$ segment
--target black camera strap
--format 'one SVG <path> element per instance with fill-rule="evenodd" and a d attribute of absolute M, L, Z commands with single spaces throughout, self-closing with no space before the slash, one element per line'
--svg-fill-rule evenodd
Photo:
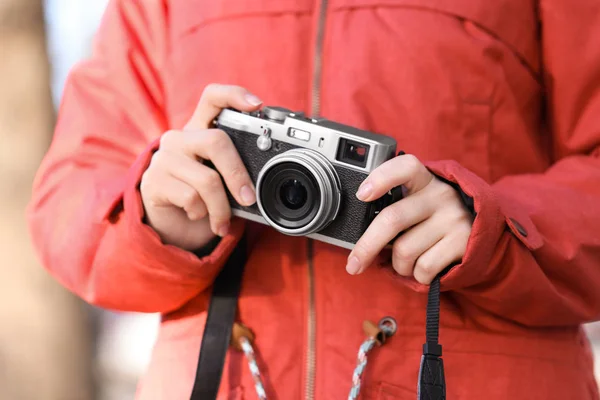
<path fill-rule="evenodd" d="M 207 318 L 202 339 L 194 385 L 190 400 L 207 400 L 216 399 L 220 384 L 227 351 L 230 344 L 233 325 L 236 317 L 238 300 L 247 254 L 247 244 L 245 234 L 238 243 L 214 282 Z"/>
<path fill-rule="evenodd" d="M 444 370 L 442 357 L 442 347 L 439 343 L 440 300 L 440 276 L 437 276 L 431 283 L 428 294 L 428 302 L 426 312 L 426 342 L 423 346 L 423 353 L 420 367 L 418 387 L 418 400 L 446 400 L 446 388 Z"/>

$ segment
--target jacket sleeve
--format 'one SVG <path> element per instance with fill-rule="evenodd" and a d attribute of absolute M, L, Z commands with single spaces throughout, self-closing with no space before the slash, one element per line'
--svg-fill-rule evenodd
<path fill-rule="evenodd" d="M 458 184 L 474 200 L 476 215 L 466 254 L 461 264 L 451 269 L 442 279 L 442 290 L 451 290 L 489 312 L 527 326 L 567 326 L 600 319 L 600 3 L 595 0 L 542 0 L 541 5 L 544 61 L 548 94 L 548 112 L 556 162 L 543 174 L 508 176 L 490 185 L 454 162 L 443 161 L 430 163 L 428 167 L 436 174 Z"/>
<path fill-rule="evenodd" d="M 200 258 L 176 247 L 162 244 L 157 234 L 143 222 L 143 208 L 138 188 L 139 182 L 162 133 L 168 129 L 161 76 L 166 56 L 166 14 L 162 2 L 113 0 L 109 4 L 97 36 L 92 57 L 72 70 L 65 89 L 53 142 L 39 169 L 34 184 L 32 199 L 28 209 L 28 219 L 32 240 L 45 267 L 65 286 L 90 303 L 110 309 L 144 312 L 167 312 L 178 308 L 211 285 L 217 273 L 239 238 L 243 228 L 239 222 L 233 222 L 230 235 L 222 239 L 212 253 Z"/>

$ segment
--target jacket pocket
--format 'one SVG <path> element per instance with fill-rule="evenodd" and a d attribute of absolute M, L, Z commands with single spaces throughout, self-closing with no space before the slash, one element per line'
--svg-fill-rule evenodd
<path fill-rule="evenodd" d="M 380 382 L 374 386 L 365 390 L 363 399 L 368 400 L 416 400 L 416 389 L 412 390 L 392 384 L 385 382 Z"/>
<path fill-rule="evenodd" d="M 370 7 L 400 7 L 423 11 L 430 11 L 443 14 L 463 20 L 471 21 L 481 26 L 505 43 L 512 49 L 526 62 L 533 65 L 538 64 L 538 34 L 537 30 L 538 22 L 535 10 L 528 1 L 500 0 L 492 2 L 484 0 L 330 0 L 331 9 Z"/>
<path fill-rule="evenodd" d="M 383 382 L 379 385 L 377 400 L 414 400 L 416 397 L 416 391 L 412 391 L 398 386 Z"/>

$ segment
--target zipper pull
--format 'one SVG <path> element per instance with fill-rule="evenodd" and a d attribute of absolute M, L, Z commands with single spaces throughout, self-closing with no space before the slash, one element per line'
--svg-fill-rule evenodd
<path fill-rule="evenodd" d="M 363 330 L 366 336 L 375 340 L 376 343 L 379 347 L 385 343 L 386 339 L 394 335 L 397 329 L 397 323 L 393 318 L 389 317 L 383 317 L 376 326 L 373 322 L 367 320 L 363 322 Z"/>
<path fill-rule="evenodd" d="M 386 317 L 381 319 L 377 325 L 368 320 L 363 322 L 363 330 L 367 338 L 360 347 L 359 350 L 357 360 L 357 364 L 352 377 L 352 386 L 347 400 L 355 400 L 359 398 L 362 382 L 363 374 L 367 364 L 367 356 L 375 345 L 380 346 L 384 344 L 386 339 L 394 335 L 397 329 L 397 323 L 392 317 Z"/>
<path fill-rule="evenodd" d="M 241 351 L 245 351 L 242 347 L 242 343 L 245 338 L 251 345 L 254 341 L 255 337 L 252 331 L 244 325 L 240 323 L 235 322 L 233 326 L 231 337 L 231 341 L 230 343 L 236 350 Z"/>

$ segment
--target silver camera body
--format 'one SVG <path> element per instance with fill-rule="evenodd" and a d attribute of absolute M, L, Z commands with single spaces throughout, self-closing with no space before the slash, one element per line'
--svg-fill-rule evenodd
<path fill-rule="evenodd" d="M 377 214 L 386 206 L 401 198 L 401 191 L 393 191 L 371 203 L 360 202 L 355 195 L 360 185 L 370 172 L 386 161 L 395 156 L 397 142 L 392 138 L 344 125 L 325 119 L 308 118 L 303 114 L 279 107 L 266 107 L 259 111 L 248 113 L 230 109 L 223 110 L 215 121 L 215 125 L 227 133 L 237 149 L 256 187 L 257 203 L 251 207 L 240 206 L 228 192 L 229 201 L 234 215 L 249 220 L 269 225 L 285 235 L 305 236 L 341 247 L 351 249 Z"/>

